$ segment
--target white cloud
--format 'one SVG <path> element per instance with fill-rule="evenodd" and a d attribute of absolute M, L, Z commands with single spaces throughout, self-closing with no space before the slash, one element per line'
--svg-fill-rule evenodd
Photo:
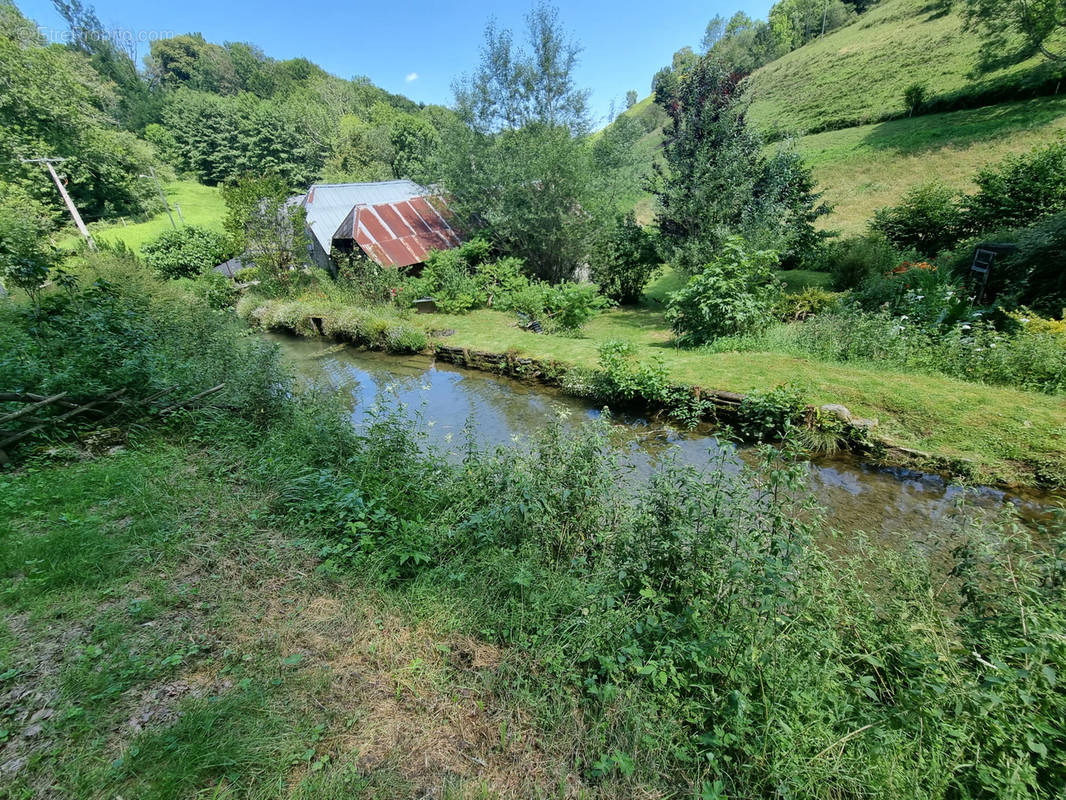
<path fill-rule="evenodd" d="M 413 82 L 419 78 L 418 72 L 411 72 L 405 76 L 405 82 Z"/>

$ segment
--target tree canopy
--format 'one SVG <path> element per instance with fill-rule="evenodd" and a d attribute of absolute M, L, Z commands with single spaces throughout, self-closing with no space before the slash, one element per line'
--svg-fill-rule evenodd
<path fill-rule="evenodd" d="M 588 92 L 575 86 L 574 74 L 580 47 L 564 33 L 555 8 L 541 4 L 526 16 L 526 46 L 518 45 L 512 32 L 488 23 L 478 69 L 455 85 L 458 121 L 446 128 L 434 174 L 448 189 L 459 220 L 470 230 L 484 230 L 497 248 L 525 259 L 527 267 L 538 276 L 554 281 L 568 279 L 587 261 L 592 235 L 616 192 L 611 181 L 637 181 L 635 173 L 624 168 L 638 133 L 626 128 L 592 144 L 586 134 L 590 126 L 587 102 Z"/>
<path fill-rule="evenodd" d="M 828 209 L 819 204 L 811 172 L 788 146 L 768 152 L 761 137 L 746 124 L 741 73 L 727 71 L 715 58 L 707 56 L 697 61 L 674 85 L 673 92 L 657 98 L 671 119 L 664 133 L 664 165 L 657 166 L 654 186 L 659 204 L 658 221 L 665 242 L 672 250 L 675 265 L 692 273 L 711 260 L 727 238 L 740 234 L 755 247 L 775 250 L 786 258 L 806 252 L 818 240 L 812 223 Z"/>

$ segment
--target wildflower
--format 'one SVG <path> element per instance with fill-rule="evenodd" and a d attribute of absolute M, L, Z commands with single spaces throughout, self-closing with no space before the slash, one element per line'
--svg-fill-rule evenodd
<path fill-rule="evenodd" d="M 971 330 L 971 325 L 967 323 L 962 325 L 961 328 L 963 331 L 967 331 Z"/>
<path fill-rule="evenodd" d="M 994 342 L 989 344 L 989 348 L 992 349 L 996 348 L 996 342 L 995 344 Z"/>

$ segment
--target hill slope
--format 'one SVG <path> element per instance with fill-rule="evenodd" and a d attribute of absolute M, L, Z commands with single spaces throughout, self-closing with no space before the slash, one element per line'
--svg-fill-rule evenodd
<path fill-rule="evenodd" d="M 1066 96 L 1032 97 L 1038 87 L 1046 87 L 1053 67 L 1036 58 L 981 76 L 971 78 L 981 41 L 973 34 L 962 30 L 963 21 L 957 14 L 937 12 L 920 0 L 885 0 L 854 23 L 805 46 L 755 72 L 750 79 L 753 97 L 748 118 L 765 131 L 809 132 L 795 140 L 796 147 L 814 169 L 816 180 L 834 210 L 821 226 L 847 233 L 860 232 L 876 209 L 896 202 L 909 187 L 935 178 L 960 191 L 972 190 L 971 177 L 978 168 L 1048 141 L 1066 129 Z M 926 83 L 938 107 L 965 106 L 1005 94 L 1018 100 L 902 118 L 903 88 L 917 81 Z M 642 158 L 649 166 L 658 155 L 664 114 L 647 98 L 624 113 L 643 122 L 649 132 L 637 144 Z M 646 195 L 635 200 L 638 218 L 645 223 L 653 221 L 653 199 Z"/>
<path fill-rule="evenodd" d="M 914 82 L 926 84 L 931 102 L 941 110 L 1012 100 L 1053 92 L 1059 74 L 1054 65 L 1039 56 L 980 75 L 975 70 L 982 44 L 978 35 L 963 30 L 963 20 L 957 12 L 945 12 L 926 0 L 884 0 L 853 23 L 761 67 L 749 79 L 752 102 L 749 118 L 762 129 L 804 133 L 858 125 L 906 115 L 903 91 Z"/>
<path fill-rule="evenodd" d="M 974 189 L 971 179 L 978 169 L 1012 154 L 1025 152 L 1066 132 L 1066 97 L 1052 97 L 897 120 L 808 135 L 796 140 L 796 147 L 810 165 L 827 202 L 834 207 L 831 215 L 823 219 L 821 227 L 848 233 L 860 233 L 877 208 L 895 204 L 908 188 L 935 179 L 954 189 L 966 192 Z"/>

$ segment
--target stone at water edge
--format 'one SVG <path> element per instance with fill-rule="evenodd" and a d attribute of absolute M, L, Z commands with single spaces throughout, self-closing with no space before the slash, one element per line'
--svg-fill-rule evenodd
<path fill-rule="evenodd" d="M 850 411 L 846 406 L 839 404 L 826 404 L 819 407 L 819 411 L 824 414 L 834 416 L 844 422 L 852 422 L 852 415 Z"/>

